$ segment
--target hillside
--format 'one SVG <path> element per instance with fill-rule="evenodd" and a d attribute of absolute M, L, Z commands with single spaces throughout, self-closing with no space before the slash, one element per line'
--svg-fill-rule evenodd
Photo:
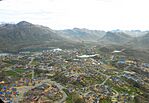
<path fill-rule="evenodd" d="M 16 24 L 1 24 L 0 27 L 0 51 L 9 51 L 13 50 L 15 51 L 20 49 L 31 48 L 38 48 L 57 47 L 79 47 L 84 44 L 82 44 L 82 40 L 84 43 L 95 45 L 117 45 L 129 47 L 138 49 L 142 48 L 144 49 L 149 48 L 149 33 L 146 31 L 120 31 L 122 30 L 114 31 L 116 30 L 105 32 L 107 31 L 95 30 L 91 30 L 83 28 L 84 29 L 77 28 L 61 30 L 53 30 L 47 27 L 46 27 L 39 25 L 35 25 L 31 23 L 24 21 L 22 21 Z M 134 37 L 135 33 L 137 36 Z"/>
<path fill-rule="evenodd" d="M 107 32 L 100 40 L 99 38 L 99 42 L 101 42 L 105 44 L 116 44 L 121 45 L 126 43 L 132 39 L 132 37 L 131 36 L 126 34 L 122 32 L 109 32 L 111 31 Z"/>
<path fill-rule="evenodd" d="M 51 41 L 49 42 L 63 40 L 63 38 L 59 36 L 50 29 L 48 27 L 38 26 L 40 25 L 35 25 L 25 21 L 23 21 L 16 24 L 4 24 L 0 26 L 0 48 L 1 50 L 14 49 L 28 46 L 40 44 L 41 46 L 41 44 L 45 44 L 46 42 Z"/>
<path fill-rule="evenodd" d="M 127 45 L 132 47 L 135 48 L 144 49 L 148 49 L 149 47 L 149 33 L 146 34 L 146 35 L 139 37 L 133 38 L 133 40 L 128 43 L 127 44 Z"/>
<path fill-rule="evenodd" d="M 73 29 L 59 30 L 56 31 L 56 33 L 57 33 L 63 37 L 69 39 L 77 41 L 81 41 L 79 40 L 84 41 L 97 42 L 98 39 L 104 36 L 106 32 L 105 31 L 95 30 L 90 30 L 83 28 L 85 29 L 74 28 Z"/>

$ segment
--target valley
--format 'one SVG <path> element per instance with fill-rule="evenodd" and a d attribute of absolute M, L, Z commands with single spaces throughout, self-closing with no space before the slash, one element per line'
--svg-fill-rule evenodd
<path fill-rule="evenodd" d="M 0 95 L 0 99 L 7 103 L 148 103 L 149 99 L 149 53 L 148 44 L 149 40 L 148 37 L 149 31 L 107 31 L 95 30 L 81 29 L 77 28 L 64 30 L 53 30 L 47 27 L 39 25 L 35 25 L 25 21 L 23 21 L 16 24 L 4 24 L 0 26 Z"/>
<path fill-rule="evenodd" d="M 18 103 L 25 103 L 32 102 L 36 103 L 40 102 L 51 103 L 94 103 L 92 102 L 101 103 L 113 103 L 118 102 L 123 103 L 139 103 L 143 101 L 143 103 L 148 103 L 148 96 L 149 76 L 148 78 L 149 70 L 149 64 L 132 56 L 128 56 L 124 53 L 127 49 L 123 51 L 118 52 L 117 53 L 115 49 L 104 52 L 106 48 L 95 46 L 88 47 L 88 44 L 86 49 L 86 46 L 84 46 L 79 49 L 63 49 L 57 48 L 48 50 L 27 52 L 21 52 L 17 54 L 2 55 L 0 56 L 1 68 L 1 72 L 0 83 L 1 87 L 0 92 L 0 97 L 3 101 L 7 102 Z"/>

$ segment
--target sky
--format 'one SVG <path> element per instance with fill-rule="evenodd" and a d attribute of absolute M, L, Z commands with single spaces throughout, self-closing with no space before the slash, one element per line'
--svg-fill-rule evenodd
<path fill-rule="evenodd" d="M 148 12 L 149 8 L 148 3 L 149 5 L 149 0 L 2 0 L 4 1 L 0 1 L 0 23 L 17 23 L 21 21 L 27 21 L 36 24 L 47 26 L 53 29 L 70 29 L 75 27 L 82 28 L 92 29 L 105 30 L 113 30 L 117 29 L 126 30 L 138 30 L 136 29 L 144 30 L 148 30 L 149 28 L 149 14 Z"/>

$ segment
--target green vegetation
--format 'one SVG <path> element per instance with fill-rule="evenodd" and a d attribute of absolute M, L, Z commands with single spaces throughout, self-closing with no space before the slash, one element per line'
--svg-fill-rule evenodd
<path fill-rule="evenodd" d="M 31 64 L 31 65 L 35 66 L 39 64 L 39 62 L 37 60 L 33 60 Z"/>
<path fill-rule="evenodd" d="M 23 77 L 23 73 L 24 74 L 26 70 L 21 68 L 16 68 L 16 69 L 5 71 L 3 71 L 3 73 L 5 76 L 9 76 L 13 78 L 18 78 Z M 25 74 L 25 77 L 27 77 L 31 78 L 32 74 Z"/>
<path fill-rule="evenodd" d="M 107 99 L 100 100 L 100 103 L 112 103 L 110 99 L 109 98 L 105 98 Z"/>
<path fill-rule="evenodd" d="M 17 68 L 12 71 L 15 71 L 19 73 L 24 73 L 26 70 L 22 68 Z"/>
<path fill-rule="evenodd" d="M 21 77 L 19 74 L 13 71 L 4 71 L 3 74 L 4 72 L 5 76 L 9 76 L 12 77 L 17 78 Z"/>
<path fill-rule="evenodd" d="M 68 97 L 66 99 L 66 103 L 85 103 L 83 99 L 79 97 L 80 96 L 76 93 L 75 92 L 69 93 L 68 90 L 64 89 L 63 90 L 67 95 Z"/>
<path fill-rule="evenodd" d="M 59 83 L 61 83 L 65 85 L 67 82 L 68 84 L 69 79 L 70 78 L 68 78 L 62 73 L 56 72 L 54 76 L 53 75 L 52 80 L 54 80 L 58 82 Z"/>
<path fill-rule="evenodd" d="M 8 64 L 14 65 L 18 63 L 18 60 L 4 60 L 2 61 Z"/>

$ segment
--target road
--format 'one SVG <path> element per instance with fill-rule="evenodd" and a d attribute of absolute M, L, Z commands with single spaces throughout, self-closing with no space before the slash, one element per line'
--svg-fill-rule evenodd
<path fill-rule="evenodd" d="M 115 96 L 116 97 L 120 94 L 114 89 L 111 89 L 116 93 Z"/>
<path fill-rule="evenodd" d="M 19 95 L 18 99 L 20 99 L 17 101 L 21 101 L 23 98 L 24 93 L 30 90 L 43 84 L 44 83 L 48 83 L 56 85 L 62 93 L 63 94 L 63 98 L 61 100 L 53 102 L 56 103 L 62 103 L 66 100 L 67 96 L 65 92 L 62 90 L 64 87 L 58 83 L 54 81 L 49 80 L 51 79 L 47 79 L 42 81 L 38 84 L 35 84 L 35 86 L 23 86 L 16 89 L 19 91 Z"/>
<path fill-rule="evenodd" d="M 107 80 L 111 78 L 111 76 L 107 76 L 109 75 L 103 73 L 99 71 L 94 69 L 94 71 L 106 77 L 106 79 L 99 85 L 104 85 L 107 81 Z M 102 66 L 102 68 L 103 68 L 103 67 Z"/>
<path fill-rule="evenodd" d="M 108 78 L 109 80 L 111 76 L 106 76 L 107 78 L 99 85 L 103 85 L 107 82 Z"/>
<path fill-rule="evenodd" d="M 31 64 L 35 58 L 33 57 L 31 57 L 31 59 L 28 64 L 28 65 L 32 65 Z"/>
<path fill-rule="evenodd" d="M 58 83 L 54 81 L 49 80 L 51 81 L 50 82 L 57 86 L 59 88 L 63 95 L 63 98 L 61 100 L 57 101 L 54 102 L 57 103 L 62 103 L 66 100 L 67 96 L 66 94 L 62 89 L 66 88 L 64 87 Z"/>

